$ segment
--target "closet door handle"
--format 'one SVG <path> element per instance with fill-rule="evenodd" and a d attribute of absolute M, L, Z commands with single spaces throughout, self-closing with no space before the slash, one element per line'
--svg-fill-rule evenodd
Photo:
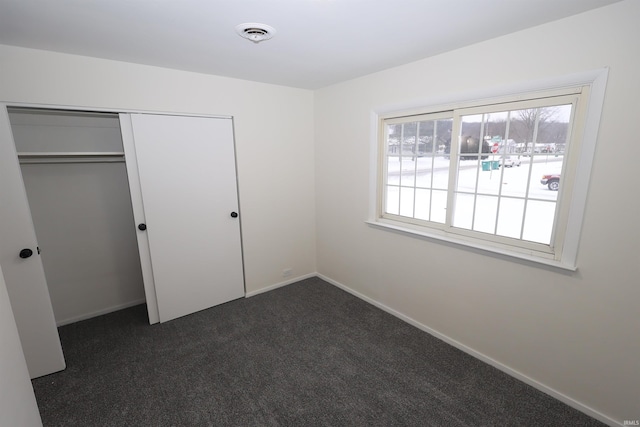
<path fill-rule="evenodd" d="M 138 229 L 142 231 L 146 230 L 147 226 L 145 225 L 147 224 L 141 223 L 138 225 Z"/>
<path fill-rule="evenodd" d="M 238 213 L 236 212 L 231 212 L 230 216 L 233 218 L 237 218 L 238 217 Z"/>
<path fill-rule="evenodd" d="M 22 249 L 19 254 L 19 257 L 25 259 L 30 257 L 33 255 L 33 251 L 31 249 L 25 248 L 26 249 Z"/>

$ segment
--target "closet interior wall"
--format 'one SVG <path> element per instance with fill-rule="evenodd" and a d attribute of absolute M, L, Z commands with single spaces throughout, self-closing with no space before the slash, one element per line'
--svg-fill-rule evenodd
<path fill-rule="evenodd" d="M 58 326 L 145 302 L 145 296 L 138 250 L 118 114 L 14 108 L 9 108 L 9 115 L 14 139 L 44 267 L 55 318 Z"/>

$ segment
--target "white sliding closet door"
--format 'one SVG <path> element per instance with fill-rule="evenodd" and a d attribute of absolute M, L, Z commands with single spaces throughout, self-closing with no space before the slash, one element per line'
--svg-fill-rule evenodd
<path fill-rule="evenodd" d="M 149 248 L 152 274 L 145 274 L 145 281 L 153 280 L 160 322 L 164 322 L 244 296 L 244 285 L 233 133 L 232 119 L 142 114 L 120 115 L 123 123 L 123 139 L 128 157 L 132 151 L 126 145 L 133 142 L 142 201 L 142 210 L 134 208 L 137 224 L 145 223 L 146 229 L 138 232 L 140 236 L 146 234 Z M 127 116 L 130 120 L 132 133 L 128 137 L 125 125 Z M 137 180 L 129 178 L 132 187 Z M 134 169 L 128 164 L 129 174 Z M 146 290 L 151 288 L 145 283 Z"/>
<path fill-rule="evenodd" d="M 16 153 L 8 114 L 5 106 L 0 105 L 0 261 L 27 365 L 31 379 L 65 369 L 65 364 L 43 268 L 29 206 Z"/>

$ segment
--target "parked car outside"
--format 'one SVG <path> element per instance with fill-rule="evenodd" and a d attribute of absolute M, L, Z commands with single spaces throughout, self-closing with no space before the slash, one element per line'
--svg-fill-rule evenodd
<path fill-rule="evenodd" d="M 509 167 L 517 166 L 521 166 L 521 159 L 517 157 L 505 156 L 500 158 L 500 166 Z"/>
<path fill-rule="evenodd" d="M 543 175 L 541 180 L 541 184 L 546 185 L 548 186 L 549 190 L 556 191 L 558 191 L 559 188 L 560 174 L 546 174 L 544 175 Z"/>

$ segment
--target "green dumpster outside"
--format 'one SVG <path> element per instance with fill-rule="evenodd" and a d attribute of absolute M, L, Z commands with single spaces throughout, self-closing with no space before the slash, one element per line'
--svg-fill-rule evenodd
<path fill-rule="evenodd" d="M 497 168 L 498 170 L 500 166 L 499 165 L 499 161 L 491 161 L 491 169 L 496 170 Z"/>
<path fill-rule="evenodd" d="M 491 161 L 482 161 L 482 170 L 485 171 L 490 171 L 491 169 Z"/>

